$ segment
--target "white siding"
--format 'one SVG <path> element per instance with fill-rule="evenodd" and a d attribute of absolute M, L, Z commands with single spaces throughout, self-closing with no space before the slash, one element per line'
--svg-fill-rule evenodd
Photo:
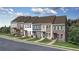
<path fill-rule="evenodd" d="M 46 31 L 46 26 L 47 25 L 43 24 L 41 26 L 41 31 Z"/>
<path fill-rule="evenodd" d="M 25 23 L 24 26 L 24 30 L 27 31 L 29 36 L 32 35 L 32 23 Z M 30 33 L 29 34 L 29 32 L 30 32 Z"/>
<path fill-rule="evenodd" d="M 25 23 L 24 26 L 24 30 L 31 31 L 32 31 L 32 24 L 30 23 Z"/>
<path fill-rule="evenodd" d="M 17 27 L 17 23 L 13 23 L 12 22 L 11 27 Z"/>

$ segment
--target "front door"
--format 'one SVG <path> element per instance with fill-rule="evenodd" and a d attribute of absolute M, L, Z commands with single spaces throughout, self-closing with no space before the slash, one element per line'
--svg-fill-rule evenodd
<path fill-rule="evenodd" d="M 59 35 L 60 34 L 54 33 L 54 39 L 58 39 Z"/>
<path fill-rule="evenodd" d="M 28 36 L 28 34 L 26 30 L 25 32 L 25 36 Z"/>
<path fill-rule="evenodd" d="M 43 32 L 43 37 L 46 38 L 47 36 L 46 32 Z"/>

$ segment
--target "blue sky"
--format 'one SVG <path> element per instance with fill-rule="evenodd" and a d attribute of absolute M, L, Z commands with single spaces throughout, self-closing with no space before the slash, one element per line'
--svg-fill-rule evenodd
<path fill-rule="evenodd" d="M 79 8 L 77 7 L 36 7 L 38 8 L 34 7 L 0 7 L 0 28 L 2 26 L 6 26 L 4 25 L 9 26 L 11 21 L 15 18 L 19 16 L 46 16 L 55 15 L 60 16 L 65 15 L 68 17 L 66 18 L 75 19 L 79 18 Z"/>

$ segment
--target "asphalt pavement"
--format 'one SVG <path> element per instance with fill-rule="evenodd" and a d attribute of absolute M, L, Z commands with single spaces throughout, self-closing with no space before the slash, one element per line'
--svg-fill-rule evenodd
<path fill-rule="evenodd" d="M 0 38 L 0 51 L 65 51 L 57 48 L 46 47 L 33 44 L 26 43 L 13 41 L 12 40 L 8 40 L 3 38 Z"/>

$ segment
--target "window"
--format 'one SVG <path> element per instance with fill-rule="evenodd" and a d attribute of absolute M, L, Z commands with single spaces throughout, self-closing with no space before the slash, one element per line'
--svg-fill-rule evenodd
<path fill-rule="evenodd" d="M 45 27 L 44 24 L 43 26 L 42 24 L 44 30 Z"/>
<path fill-rule="evenodd" d="M 63 27 L 61 24 L 61 31 Z"/>
<path fill-rule="evenodd" d="M 61 30 L 65 29 L 64 28 L 64 25 L 61 25 Z"/>
<path fill-rule="evenodd" d="M 56 30 L 56 26 L 54 26 L 54 30 Z"/>
<path fill-rule="evenodd" d="M 23 24 L 21 24 L 21 27 L 23 27 Z"/>
<path fill-rule="evenodd" d="M 48 25 L 45 27 L 48 28 Z"/>
<path fill-rule="evenodd" d="M 27 28 L 27 25 L 25 25 L 25 28 Z"/>
<path fill-rule="evenodd" d="M 56 31 L 58 29 L 56 25 Z"/>
<path fill-rule="evenodd" d="M 31 24 L 27 24 L 26 23 L 25 28 L 31 28 Z"/>
<path fill-rule="evenodd" d="M 33 30 L 41 30 L 41 25 L 33 25 Z"/>
<path fill-rule="evenodd" d="M 59 30 L 59 26 L 57 26 L 57 30 Z"/>
<path fill-rule="evenodd" d="M 46 28 L 50 28 L 52 26 L 48 25 L 47 24 Z"/>

